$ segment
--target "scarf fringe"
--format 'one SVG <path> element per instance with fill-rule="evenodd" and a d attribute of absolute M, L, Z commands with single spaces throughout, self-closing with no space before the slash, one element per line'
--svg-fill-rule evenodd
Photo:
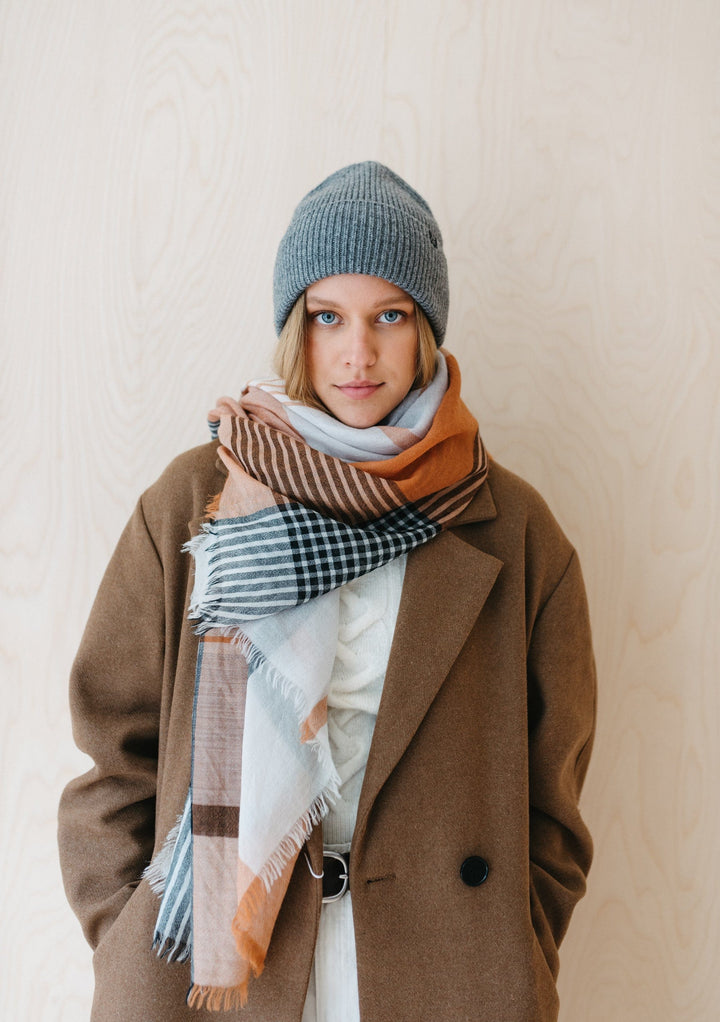
<path fill-rule="evenodd" d="M 238 986 L 229 988 L 221 988 L 204 985 L 193 984 L 188 994 L 187 1003 L 190 1008 L 197 1009 L 204 1009 L 208 1011 L 223 1011 L 238 1010 L 246 1005 L 248 997 L 248 980 Z"/>
<path fill-rule="evenodd" d="M 191 945 L 187 943 L 176 941 L 171 937 L 156 931 L 154 935 L 151 950 L 156 951 L 158 958 L 164 959 L 168 962 L 184 962 L 190 959 L 191 953 Z"/>
<path fill-rule="evenodd" d="M 213 519 L 217 517 L 219 512 L 219 508 L 222 492 L 220 492 L 211 498 L 207 503 L 204 510 L 206 516 Z"/>
<path fill-rule="evenodd" d="M 162 847 L 144 870 L 142 876 L 156 895 L 161 896 L 164 892 L 176 844 L 179 837 L 183 813 L 180 813 L 174 825 L 168 833 Z"/>
<path fill-rule="evenodd" d="M 193 588 L 190 598 L 188 614 L 190 620 L 201 619 L 201 624 L 196 625 L 194 633 L 199 635 L 208 630 L 209 626 L 201 630 L 202 620 L 207 610 L 214 610 L 213 602 L 207 600 L 207 594 L 209 589 L 208 578 L 208 553 L 207 548 L 213 538 L 212 531 L 214 522 L 205 522 L 201 525 L 199 533 L 182 545 L 181 552 L 192 554 L 195 570 L 195 575 Z"/>
<path fill-rule="evenodd" d="M 211 631 L 216 635 L 228 638 L 238 647 L 248 666 L 249 671 L 261 671 L 265 679 L 280 692 L 285 699 L 292 703 L 297 718 L 301 743 L 311 748 L 316 754 L 324 771 L 328 773 L 330 780 L 323 793 L 321 810 L 317 813 L 311 805 L 311 822 L 313 826 L 320 822 L 339 797 L 339 789 L 340 779 L 335 767 L 329 747 L 319 740 L 316 735 L 305 736 L 305 722 L 314 707 L 307 707 L 302 690 L 269 662 L 263 653 L 244 632 L 241 626 L 227 626 L 219 627 L 200 623 L 195 632 L 201 636 Z"/>
<path fill-rule="evenodd" d="M 321 767 L 328 780 L 324 787 L 314 798 L 306 811 L 286 834 L 265 863 L 259 874 L 268 892 L 287 865 L 299 852 L 303 845 L 309 838 L 313 828 L 319 825 L 339 798 L 340 778 L 335 766 L 329 747 L 312 735 L 303 743 L 311 748 L 317 757 Z M 239 634 L 237 641 L 250 669 L 261 672 L 268 683 L 278 688 L 282 695 L 293 704 L 301 736 L 309 710 L 306 706 L 301 689 L 268 662 L 263 653 L 243 634 Z"/>
<path fill-rule="evenodd" d="M 269 893 L 273 883 L 279 879 L 284 869 L 299 853 L 302 847 L 309 838 L 313 828 L 321 822 L 329 811 L 328 796 L 332 794 L 337 796 L 337 792 L 321 791 L 315 798 L 307 810 L 284 837 L 263 866 L 258 876 Z M 250 888 L 240 904 L 238 911 L 239 912 L 249 894 Z M 259 904 L 253 907 L 251 915 L 256 913 Z"/>
<path fill-rule="evenodd" d="M 308 707 L 302 689 L 270 663 L 264 654 L 241 629 L 236 629 L 232 638 L 238 645 L 248 665 L 249 671 L 261 671 L 265 679 L 280 692 L 284 699 L 292 703 L 298 722 L 300 741 L 317 753 L 323 767 L 328 769 L 332 780 L 336 782 L 335 787 L 339 786 L 339 778 L 332 762 L 332 757 L 327 755 L 328 748 L 313 735 L 307 736 L 303 742 L 305 723 L 314 707 Z M 233 631 L 231 627 L 226 634 L 231 635 Z M 340 793 L 336 790 L 335 797 Z"/>
<path fill-rule="evenodd" d="M 204 545 L 208 542 L 208 537 L 212 535 L 213 521 L 202 522 L 200 526 L 200 531 L 189 540 L 184 543 L 181 548 L 181 552 L 189 553 L 195 556 L 197 548 Z"/>

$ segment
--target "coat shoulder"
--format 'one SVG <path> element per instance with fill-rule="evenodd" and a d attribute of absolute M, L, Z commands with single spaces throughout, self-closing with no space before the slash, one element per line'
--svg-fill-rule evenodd
<path fill-rule="evenodd" d="M 212 441 L 186 451 L 172 460 L 159 477 L 142 495 L 143 504 L 147 510 L 159 506 L 166 514 L 169 506 L 185 506 L 197 491 L 211 497 L 218 488 L 222 488 L 224 477 L 218 457 L 218 441 Z"/>
<path fill-rule="evenodd" d="M 537 598 L 541 600 L 552 590 L 566 570 L 574 554 L 574 548 L 541 494 L 528 482 L 492 459 L 487 480 L 487 494 L 476 499 L 462 518 L 461 531 L 463 538 L 503 561 L 507 573 L 517 572 L 527 582 L 532 579 L 538 588 Z M 485 512 L 473 514 L 473 505 Z M 492 514 L 488 513 L 488 506 L 492 506 Z"/>
<path fill-rule="evenodd" d="M 141 496 L 140 505 L 149 531 L 158 547 L 163 546 L 165 538 L 176 544 L 178 536 L 183 543 L 187 538 L 187 526 L 194 520 L 204 518 L 207 504 L 222 488 L 225 478 L 224 471 L 218 457 L 218 444 L 216 440 L 188 450 L 172 460 L 157 480 Z"/>
<path fill-rule="evenodd" d="M 523 518 L 529 523 L 533 523 L 564 535 L 546 501 L 534 486 L 518 475 L 493 459 L 489 467 L 488 484 L 499 512 L 507 516 L 511 515 Z"/>

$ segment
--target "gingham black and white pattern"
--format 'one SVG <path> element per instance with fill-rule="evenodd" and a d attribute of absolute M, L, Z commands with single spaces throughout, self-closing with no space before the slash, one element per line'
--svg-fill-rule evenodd
<path fill-rule="evenodd" d="M 432 538 L 440 531 L 440 526 L 420 513 L 411 504 L 395 509 L 362 527 L 352 526 L 326 517 L 297 503 L 262 510 L 245 517 L 219 520 L 204 527 L 208 570 L 206 590 L 201 600 L 202 632 L 215 628 L 232 627 L 241 622 L 275 614 L 290 607 L 305 603 L 382 565 Z"/>

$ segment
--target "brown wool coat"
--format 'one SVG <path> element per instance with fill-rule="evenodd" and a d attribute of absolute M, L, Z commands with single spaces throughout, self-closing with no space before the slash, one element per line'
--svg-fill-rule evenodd
<path fill-rule="evenodd" d="M 361 1015 L 364 1022 L 551 1022 L 557 1018 L 557 951 L 591 864 L 591 840 L 576 806 L 592 745 L 595 709 L 595 678 L 584 589 L 577 556 L 536 491 L 494 462 L 487 482 L 454 528 L 410 554 L 382 699 L 362 793 L 350 859 Z M 213 443 L 182 455 L 142 497 L 119 543 L 97 596 L 73 671 L 71 701 L 77 743 L 95 760 L 95 768 L 66 787 L 60 808 L 59 840 L 67 895 L 95 952 L 96 988 L 92 1022 L 176 1022 L 224 1017 L 185 1007 L 190 967 L 162 962 L 149 950 L 159 901 L 139 875 L 181 811 L 190 779 L 191 725 L 197 640 L 187 619 L 191 558 L 179 548 L 200 525 L 206 500 L 224 485 Z M 252 985 L 246 1009 L 223 1014 L 229 1022 L 300 1022 L 320 913 L 320 887 L 300 855 L 271 943 L 264 973 Z M 460 877 L 460 865 L 472 854 L 487 860 L 490 874 L 482 885 L 470 888 Z M 320 870 L 322 839 L 317 830 L 308 845 L 315 872 Z"/>

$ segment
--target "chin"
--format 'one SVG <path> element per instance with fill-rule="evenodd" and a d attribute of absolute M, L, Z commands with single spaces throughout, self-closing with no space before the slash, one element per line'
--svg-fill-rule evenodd
<path fill-rule="evenodd" d="M 369 428 L 378 424 L 383 420 L 379 418 L 371 416 L 350 416 L 346 417 L 334 416 L 346 425 L 358 429 L 362 429 Z"/>
<path fill-rule="evenodd" d="M 329 414 L 339 421 L 348 426 L 359 429 L 369 428 L 380 423 L 389 413 L 383 409 L 375 410 L 369 408 L 351 407 L 332 407 L 328 404 L 323 404 Z"/>

